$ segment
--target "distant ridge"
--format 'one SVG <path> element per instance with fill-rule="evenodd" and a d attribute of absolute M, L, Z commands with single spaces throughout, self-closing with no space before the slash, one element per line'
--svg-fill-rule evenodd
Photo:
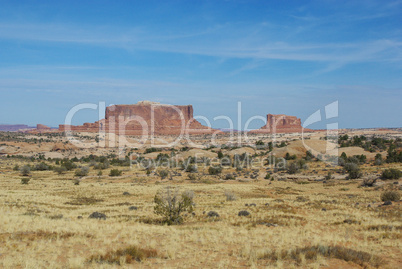
<path fill-rule="evenodd" d="M 0 124 L 0 131 L 4 131 L 15 132 L 21 130 L 32 129 L 36 128 L 23 124 L 14 124 L 16 125 L 8 124 Z"/>

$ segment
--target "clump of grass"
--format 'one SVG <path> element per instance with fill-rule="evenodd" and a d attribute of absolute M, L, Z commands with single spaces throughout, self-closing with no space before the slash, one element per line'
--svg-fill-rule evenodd
<path fill-rule="evenodd" d="M 237 198 L 235 194 L 230 191 L 225 191 L 226 201 L 233 201 L 237 200 Z"/>
<path fill-rule="evenodd" d="M 128 246 L 128 247 L 112 251 L 108 251 L 106 254 L 100 255 L 92 255 L 88 260 L 88 262 L 106 263 L 111 264 L 115 264 L 122 265 L 123 262 L 129 264 L 135 262 L 135 261 L 140 262 L 148 258 L 157 257 L 158 253 L 155 249 L 143 248 L 135 246 Z"/>
<path fill-rule="evenodd" d="M 303 254 L 306 260 L 312 260 L 316 259 L 318 255 L 328 258 L 333 258 L 343 260 L 347 262 L 352 262 L 361 266 L 365 268 L 369 265 L 377 268 L 385 262 L 377 256 L 376 256 L 364 251 L 359 251 L 341 246 L 334 246 L 314 245 L 316 246 L 300 247 L 290 250 L 283 250 L 279 252 L 275 250 L 260 254 L 258 258 L 261 259 L 268 259 L 274 261 L 281 259 L 293 260 L 299 264 L 303 262 L 301 257 Z"/>
<path fill-rule="evenodd" d="M 386 201 L 399 201 L 400 199 L 400 195 L 398 191 L 394 191 L 390 190 L 392 191 L 386 191 L 382 193 L 380 199 L 381 197 L 381 200 L 385 202 Z"/>

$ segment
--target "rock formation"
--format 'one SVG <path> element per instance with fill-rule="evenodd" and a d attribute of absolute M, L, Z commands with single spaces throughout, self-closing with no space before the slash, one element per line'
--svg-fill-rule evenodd
<path fill-rule="evenodd" d="M 152 134 L 159 135 L 198 134 L 209 134 L 221 131 L 204 126 L 199 122 L 193 118 L 193 107 L 190 105 L 183 106 L 169 105 L 146 101 L 142 101 L 132 105 L 114 105 L 106 108 L 105 119 L 92 123 L 85 123 L 81 126 L 59 125 L 59 131 L 94 132 L 100 132 L 120 134 L 131 135 L 148 135 Z"/>
<path fill-rule="evenodd" d="M 27 130 L 32 129 L 35 127 L 31 127 L 27 125 L 21 124 L 12 125 L 10 124 L 4 124 L 0 125 L 0 131 L 11 132 L 12 132 L 23 130 Z"/>
<path fill-rule="evenodd" d="M 250 133 L 299 133 L 303 131 L 304 132 L 310 132 L 314 130 L 303 128 L 301 125 L 301 120 L 295 116 L 290 116 L 282 114 L 275 115 L 271 114 L 267 114 L 267 121 L 266 125 L 257 130 L 250 131 Z"/>
<path fill-rule="evenodd" d="M 51 128 L 45 125 L 41 124 L 37 124 L 36 130 L 41 131 L 50 131 L 51 129 Z"/>

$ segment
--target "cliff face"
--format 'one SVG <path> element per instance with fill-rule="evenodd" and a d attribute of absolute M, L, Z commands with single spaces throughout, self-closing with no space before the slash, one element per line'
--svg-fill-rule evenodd
<path fill-rule="evenodd" d="M 259 129 L 251 131 L 251 133 L 291 133 L 302 132 L 302 130 L 305 132 L 310 132 L 313 130 L 304 128 L 304 131 L 301 125 L 301 120 L 295 116 L 290 116 L 282 114 L 275 115 L 271 114 L 267 114 L 267 124 Z"/>
<path fill-rule="evenodd" d="M 105 119 L 92 123 L 85 123 L 81 126 L 71 126 L 59 125 L 59 131 L 65 131 L 69 129 L 73 131 L 84 132 L 96 132 L 103 131 L 107 133 L 111 133 L 131 135 L 154 134 L 159 135 L 195 134 L 209 134 L 218 131 L 202 125 L 193 118 L 193 107 L 190 105 L 185 106 L 167 105 L 143 101 L 133 105 L 114 105 L 106 108 Z"/>

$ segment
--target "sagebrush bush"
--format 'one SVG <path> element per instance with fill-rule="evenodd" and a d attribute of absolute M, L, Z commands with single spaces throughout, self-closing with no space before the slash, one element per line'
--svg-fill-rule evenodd
<path fill-rule="evenodd" d="M 389 169 L 385 169 L 382 173 L 382 179 L 400 179 L 398 178 L 402 177 L 402 171 L 401 171 L 397 169 L 391 168 Z"/>
<path fill-rule="evenodd" d="M 287 169 L 287 173 L 290 174 L 296 174 L 299 170 L 299 165 L 297 163 L 293 162 L 291 163 L 290 163 Z"/>
<path fill-rule="evenodd" d="M 169 174 L 169 171 L 165 169 L 163 169 L 158 172 L 158 173 L 161 178 L 161 179 L 165 179 Z"/>
<path fill-rule="evenodd" d="M 76 170 L 75 172 L 75 176 L 79 177 L 83 177 L 88 175 L 89 171 L 89 167 L 85 166 L 83 167 L 82 167 Z"/>
<path fill-rule="evenodd" d="M 397 191 L 389 190 L 391 191 L 386 191 L 382 193 L 380 197 L 382 201 L 399 201 L 400 199 L 400 195 L 398 191 Z"/>
<path fill-rule="evenodd" d="M 20 170 L 22 176 L 29 176 L 31 171 L 31 170 L 30 166 L 26 165 L 24 165 Z"/>
<path fill-rule="evenodd" d="M 121 176 L 122 175 L 122 171 L 118 169 L 112 169 L 110 172 L 109 176 L 113 177 L 117 176 Z"/>
<path fill-rule="evenodd" d="M 68 170 L 63 166 L 58 166 L 57 168 L 56 166 L 53 170 L 54 172 L 60 175 L 66 172 Z"/>
<path fill-rule="evenodd" d="M 169 225 L 177 224 L 181 224 L 183 221 L 181 214 L 185 212 L 193 213 L 193 199 L 194 193 L 187 191 L 180 193 L 179 188 L 166 187 L 165 189 L 161 190 L 155 195 L 154 200 L 155 205 L 154 208 L 154 213 L 163 217 L 163 222 Z"/>
<path fill-rule="evenodd" d="M 222 167 L 216 167 L 210 166 L 208 169 L 209 174 L 212 175 L 216 175 L 221 173 L 222 171 Z"/>
<path fill-rule="evenodd" d="M 348 174 L 348 178 L 351 179 L 356 179 L 361 177 L 362 175 L 361 171 L 358 165 L 359 164 L 354 163 L 350 162 L 352 163 L 346 163 L 344 167 L 345 170 Z"/>

